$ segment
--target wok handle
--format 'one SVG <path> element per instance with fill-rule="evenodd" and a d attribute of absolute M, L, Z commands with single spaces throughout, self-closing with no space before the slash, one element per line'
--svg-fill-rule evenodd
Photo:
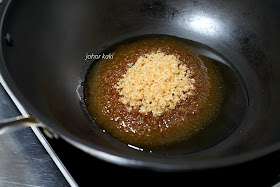
<path fill-rule="evenodd" d="M 19 116 L 11 118 L 0 120 L 0 134 L 1 134 L 15 130 L 20 128 L 34 126 L 39 126 L 40 122 L 39 124 L 32 116 L 28 115 L 21 115 L 23 116 Z"/>

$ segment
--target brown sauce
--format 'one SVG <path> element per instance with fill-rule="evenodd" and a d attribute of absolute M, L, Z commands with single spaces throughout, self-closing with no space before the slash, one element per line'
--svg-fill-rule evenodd
<path fill-rule="evenodd" d="M 99 60 L 89 68 L 85 84 L 85 99 L 87 108 L 90 114 L 95 120 L 100 127 L 117 139 L 125 143 L 144 148 L 152 149 L 156 147 L 168 145 L 185 140 L 191 137 L 207 126 L 211 121 L 217 117 L 224 97 L 224 84 L 222 76 L 215 64 L 208 61 L 203 61 L 182 42 L 179 38 L 168 36 L 154 36 L 135 40 L 120 45 L 114 48 L 114 55 L 113 59 Z M 195 85 L 194 93 L 184 100 L 181 100 L 174 109 L 166 111 L 159 116 L 154 116 L 152 112 L 144 114 L 139 112 L 139 109 L 134 108 L 129 112 L 126 106 L 119 101 L 120 96 L 118 90 L 114 87 L 126 72 L 129 65 L 134 64 L 140 56 L 156 52 L 159 50 L 167 55 L 176 55 L 182 63 L 191 68 L 193 72 L 192 76 L 195 80 L 194 87 Z"/>

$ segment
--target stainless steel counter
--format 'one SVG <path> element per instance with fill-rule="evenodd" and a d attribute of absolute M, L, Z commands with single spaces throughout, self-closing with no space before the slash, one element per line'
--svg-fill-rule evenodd
<path fill-rule="evenodd" d="M 57 166 L 52 158 L 43 146 L 31 128 L 26 128 L 20 130 L 4 134 L 0 136 L 0 187 L 5 186 L 27 187 L 40 186 L 45 186 L 49 187 L 70 186 L 62 173 Z M 17 116 L 19 112 L 12 102 L 10 98 L 0 84 L 0 119 L 2 119 Z"/>

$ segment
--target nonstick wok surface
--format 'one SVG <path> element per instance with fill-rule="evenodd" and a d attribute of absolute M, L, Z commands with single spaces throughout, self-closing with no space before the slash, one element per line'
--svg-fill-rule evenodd
<path fill-rule="evenodd" d="M 105 0 L 99 1 L 44 1 L 30 0 L 28 1 L 9 1 L 3 9 L 3 13 L 1 24 L 1 54 L 0 71 L 9 87 L 28 112 L 40 122 L 57 133 L 67 141 L 92 155 L 107 161 L 123 165 L 170 170 L 185 170 L 217 167 L 244 162 L 278 150 L 280 146 L 280 116 L 277 111 L 280 105 L 279 47 L 280 19 L 279 3 L 275 1 L 188 1 L 184 0 L 172 1 L 130 1 L 126 0 L 114 1 Z M 86 53 L 94 53 L 98 54 L 111 45 L 127 38 L 145 34 L 167 34 L 195 41 L 208 46 L 221 54 L 232 63 L 239 72 L 247 89 L 249 104 L 248 110 L 245 118 L 239 126 L 228 138 L 216 145 L 206 150 L 190 154 L 152 154 L 135 150 L 117 141 L 104 132 L 89 120 L 82 105 L 83 89 L 81 85 L 84 80 L 89 63 L 84 61 Z"/>

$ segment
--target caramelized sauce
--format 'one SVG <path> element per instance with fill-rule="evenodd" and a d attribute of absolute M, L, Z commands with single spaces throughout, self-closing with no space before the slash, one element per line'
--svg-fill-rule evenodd
<path fill-rule="evenodd" d="M 198 133 L 217 118 L 224 99 L 225 85 L 222 74 L 216 64 L 202 58 L 197 55 L 178 38 L 164 35 L 157 35 L 149 37 L 140 38 L 118 45 L 110 52 L 114 53 L 113 59 L 101 59 L 92 64 L 87 75 L 85 85 L 85 99 L 87 108 L 90 114 L 99 126 L 118 140 L 128 144 L 148 149 L 155 149 L 159 147 L 172 145 L 186 140 Z M 140 56 L 158 51 L 159 50 L 167 54 L 179 56 L 179 60 L 194 72 L 192 76 L 195 80 L 194 87 L 195 85 L 194 94 L 183 100 L 173 109 L 165 112 L 159 116 L 153 116 L 152 112 L 145 114 L 139 112 L 139 109 L 135 108 L 129 112 L 124 105 L 119 100 L 120 96 L 115 86 L 122 76 L 127 71 L 128 65 L 134 64 Z"/>

